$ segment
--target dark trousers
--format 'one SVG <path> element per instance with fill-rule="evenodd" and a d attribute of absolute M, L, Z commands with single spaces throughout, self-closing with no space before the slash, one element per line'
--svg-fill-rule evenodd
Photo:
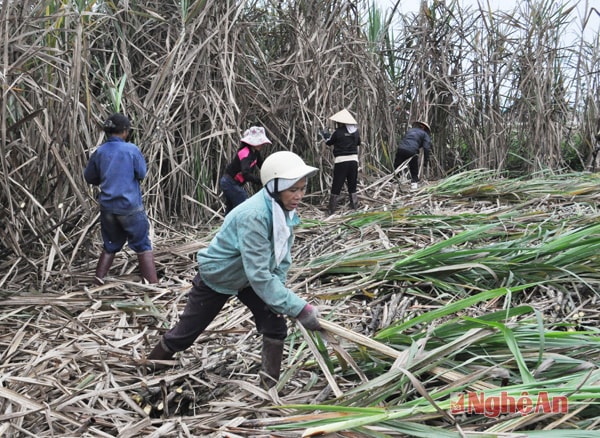
<path fill-rule="evenodd" d="M 419 182 L 419 178 L 418 174 L 419 168 L 419 154 L 409 151 L 402 149 L 398 149 L 395 156 L 394 165 L 395 169 L 407 160 L 410 160 L 408 165 L 412 183 Z"/>
<path fill-rule="evenodd" d="M 224 196 L 225 200 L 226 207 L 225 216 L 238 205 L 242 203 L 248 199 L 248 194 L 242 185 L 241 185 L 228 175 L 224 175 L 220 180 L 220 186 Z"/>
<path fill-rule="evenodd" d="M 358 171 L 358 161 L 346 161 L 348 162 L 335 163 L 334 165 L 332 186 L 331 190 L 331 194 L 336 195 L 340 195 L 344 182 L 346 182 L 349 194 L 356 193 L 357 189 Z"/>
<path fill-rule="evenodd" d="M 101 232 L 104 245 L 104 250 L 108 253 L 113 254 L 121 250 L 125 243 L 136 253 L 140 253 L 152 250 L 152 246 L 149 236 L 149 223 L 147 215 L 144 209 L 140 207 L 136 210 L 128 214 L 116 214 L 106 211 L 101 210 L 100 216 Z"/>
<path fill-rule="evenodd" d="M 206 286 L 197 273 L 192 282 L 193 286 L 189 294 L 185 308 L 176 325 L 163 336 L 164 345 L 172 352 L 183 351 L 192 345 L 198 337 L 215 318 L 231 296 L 219 293 Z M 237 298 L 252 312 L 258 333 L 273 339 L 285 340 L 287 334 L 287 324 L 284 317 L 273 312 L 258 296 L 250 286 L 238 292 Z"/>

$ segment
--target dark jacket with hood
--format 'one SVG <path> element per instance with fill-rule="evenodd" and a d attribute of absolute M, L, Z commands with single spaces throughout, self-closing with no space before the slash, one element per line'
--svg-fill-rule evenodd
<path fill-rule="evenodd" d="M 431 138 L 427 131 L 419 127 L 414 127 L 409 129 L 401 141 L 398 150 L 402 150 L 406 155 L 410 154 L 415 155 L 419 154 L 419 149 L 423 148 L 425 156 L 425 160 L 428 162 L 431 150 Z M 395 163 L 395 167 L 396 167 L 402 163 Z"/>

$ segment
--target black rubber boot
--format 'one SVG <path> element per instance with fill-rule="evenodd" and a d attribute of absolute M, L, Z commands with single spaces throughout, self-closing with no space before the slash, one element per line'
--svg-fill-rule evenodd
<path fill-rule="evenodd" d="M 350 196 L 350 208 L 356 210 L 358 207 L 358 197 L 357 193 L 351 193 Z"/>
<path fill-rule="evenodd" d="M 262 353 L 262 362 L 260 376 L 261 384 L 266 390 L 276 385 L 279 379 L 281 370 L 281 364 L 283 356 L 284 345 L 284 341 L 263 336 Z"/>
<path fill-rule="evenodd" d="M 338 200 L 340 195 L 333 195 L 333 193 L 330 197 L 328 207 L 328 212 L 330 215 L 335 213 L 334 212 L 336 211 Z"/>
<path fill-rule="evenodd" d="M 154 284 L 158 283 L 158 281 L 153 253 L 152 251 L 146 251 L 138 254 L 137 253 L 139 265 L 142 277 L 147 280 L 149 284 Z"/>
<path fill-rule="evenodd" d="M 105 284 L 103 280 L 110 268 L 113 262 L 115 255 L 114 253 L 108 253 L 105 251 L 103 251 L 99 258 L 96 269 L 95 274 L 95 283 L 99 285 Z"/>

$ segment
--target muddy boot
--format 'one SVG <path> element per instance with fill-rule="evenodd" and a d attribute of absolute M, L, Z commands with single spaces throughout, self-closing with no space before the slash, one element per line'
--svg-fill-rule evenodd
<path fill-rule="evenodd" d="M 330 197 L 328 206 L 328 210 L 327 210 L 330 215 L 334 214 L 335 211 L 337 207 L 338 200 L 340 196 L 341 195 L 333 195 L 333 193 Z"/>
<path fill-rule="evenodd" d="M 284 341 L 263 336 L 262 353 L 262 361 L 261 370 L 259 374 L 262 388 L 269 389 L 276 385 L 279 380 L 284 347 Z"/>
<path fill-rule="evenodd" d="M 163 361 L 170 360 L 174 357 L 174 352 L 171 352 L 163 343 L 162 337 L 147 358 L 148 361 Z M 150 363 L 148 366 L 149 371 L 157 371 L 165 369 L 169 367 L 168 365 L 159 363 Z"/>
<path fill-rule="evenodd" d="M 105 251 L 103 251 L 98 261 L 95 273 L 95 283 L 99 285 L 105 284 L 103 280 L 110 268 L 113 262 L 116 253 L 108 253 Z"/>
<path fill-rule="evenodd" d="M 356 210 L 358 207 L 358 197 L 357 193 L 351 193 L 350 196 L 350 205 L 351 209 Z"/>
<path fill-rule="evenodd" d="M 152 251 L 147 251 L 137 254 L 139 265 L 142 277 L 147 280 L 149 284 L 154 284 L 158 283 L 153 253 Z"/>

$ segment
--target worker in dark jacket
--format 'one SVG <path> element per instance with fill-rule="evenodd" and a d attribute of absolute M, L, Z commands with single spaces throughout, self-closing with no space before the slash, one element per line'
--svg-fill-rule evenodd
<path fill-rule="evenodd" d="M 245 183 L 249 182 L 258 185 L 261 183 L 259 176 L 255 174 L 255 170 L 260 168 L 262 164 L 262 157 L 260 153 L 264 145 L 271 144 L 271 142 L 266 136 L 264 128 L 253 126 L 244 132 L 244 134 L 240 141 L 240 145 L 234 158 L 229 164 L 220 180 L 220 186 L 225 198 L 226 209 L 225 216 L 235 207 L 248 199 L 248 194 L 244 188 Z"/>
<path fill-rule="evenodd" d="M 322 133 L 327 145 L 333 147 L 334 162 L 333 177 L 329 202 L 328 207 L 328 213 L 333 214 L 336 209 L 343 185 L 346 183 L 350 199 L 350 205 L 352 209 L 356 209 L 358 205 L 357 189 L 358 173 L 358 152 L 361 141 L 358 129 L 357 122 L 347 109 L 343 109 L 329 118 L 336 123 L 336 130 L 329 136 L 327 132 Z"/>
<path fill-rule="evenodd" d="M 411 177 L 411 188 L 414 189 L 418 188 L 419 176 L 419 152 L 421 148 L 424 152 L 425 163 L 428 163 L 431 151 L 430 127 L 426 122 L 420 121 L 416 121 L 411 129 L 409 129 L 400 143 L 396 152 L 394 163 L 394 168 L 396 168 L 409 159 L 409 169 Z"/>
<path fill-rule="evenodd" d="M 84 172 L 84 178 L 90 184 L 99 186 L 98 202 L 100 206 L 100 223 L 104 249 L 98 261 L 95 274 L 96 282 L 101 285 L 112 264 L 116 253 L 121 250 L 125 243 L 137 254 L 142 277 L 150 283 L 158 283 L 151 243 L 149 236 L 149 221 L 143 205 L 140 183 L 146 176 L 147 166 L 140 149 L 134 144 L 127 141 L 131 128 L 129 118 L 116 112 L 104 122 L 103 129 L 108 139 L 92 154 Z"/>

